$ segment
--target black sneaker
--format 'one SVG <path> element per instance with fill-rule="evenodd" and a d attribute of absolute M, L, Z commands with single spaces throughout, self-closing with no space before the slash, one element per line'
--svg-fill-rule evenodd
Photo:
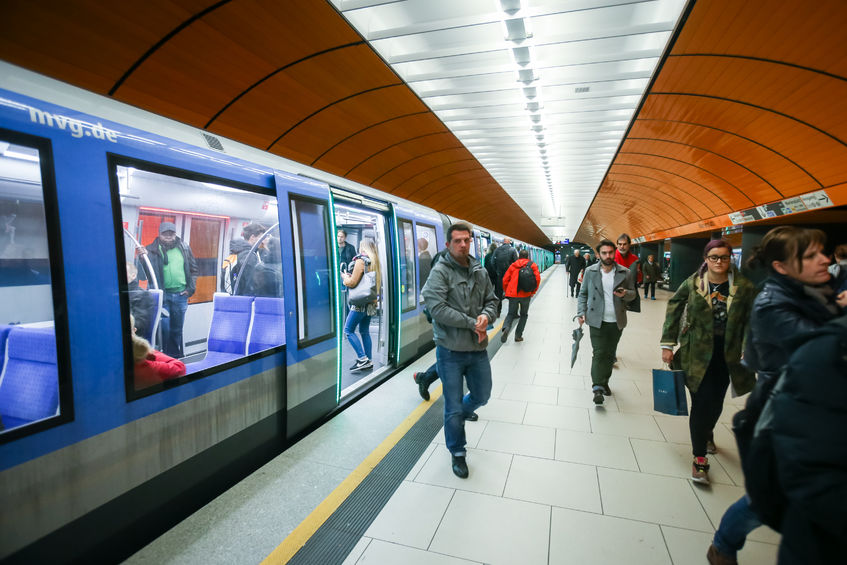
<path fill-rule="evenodd" d="M 350 370 L 356 371 L 368 369 L 373 367 L 373 362 L 369 359 L 362 360 L 357 360 L 356 364 Z"/>
<path fill-rule="evenodd" d="M 604 402 L 604 392 L 602 388 L 599 387 L 593 390 L 593 401 L 595 405 L 602 405 Z"/>
<path fill-rule="evenodd" d="M 525 339 L 520 336 L 516 336 L 514 341 L 516 342 L 520 342 L 525 341 L 523 340 Z"/>
<path fill-rule="evenodd" d="M 609 386 L 607 385 L 602 385 L 603 390 L 603 394 L 606 396 L 611 396 L 612 394 L 612 392 Z"/>
<path fill-rule="evenodd" d="M 468 477 L 469 472 L 465 456 L 458 456 L 452 455 L 452 469 L 454 474 L 458 477 L 463 479 Z"/>
<path fill-rule="evenodd" d="M 428 391 L 428 387 L 426 383 L 419 377 L 422 374 L 417 372 L 413 374 L 413 378 L 415 382 L 418 386 L 419 393 L 424 401 L 430 401 L 430 395 Z"/>
<path fill-rule="evenodd" d="M 463 414 L 464 420 L 473 422 L 478 421 L 479 417 L 475 412 L 474 412 L 467 414 L 468 413 Z"/>

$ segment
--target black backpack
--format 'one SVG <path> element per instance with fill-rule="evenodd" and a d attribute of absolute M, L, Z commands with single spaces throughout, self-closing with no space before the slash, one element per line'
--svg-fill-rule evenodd
<path fill-rule="evenodd" d="M 533 265 L 532 261 L 528 261 L 525 265 L 518 270 L 517 290 L 524 292 L 534 292 L 537 287 L 537 282 L 532 265 Z"/>

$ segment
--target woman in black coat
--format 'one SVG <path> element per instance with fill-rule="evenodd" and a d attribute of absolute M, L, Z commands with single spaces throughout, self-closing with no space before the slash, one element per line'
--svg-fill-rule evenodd
<path fill-rule="evenodd" d="M 847 294 L 836 296 L 835 289 L 839 281 L 833 280 L 827 269 L 830 260 L 824 255 L 825 235 L 819 230 L 785 226 L 772 229 L 766 235 L 748 264 L 765 266 L 770 274 L 754 303 L 744 357 L 745 364 L 757 371 L 758 382 L 746 405 L 746 411 L 760 413 L 776 381 L 795 348 L 793 344 L 799 335 L 816 329 L 838 316 L 847 304 Z M 763 523 L 750 504 L 750 499 L 745 495 L 725 512 L 707 555 L 710 563 L 732 562 L 736 552 L 742 548 L 748 533 Z M 788 543 L 791 538 L 784 535 L 783 544 Z"/>

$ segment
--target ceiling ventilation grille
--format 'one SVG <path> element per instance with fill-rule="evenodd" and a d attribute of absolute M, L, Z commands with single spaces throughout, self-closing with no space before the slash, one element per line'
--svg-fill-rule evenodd
<path fill-rule="evenodd" d="M 576 88 L 575 89 L 575 93 L 584 93 L 589 92 L 590 88 L 591 87 L 578 87 Z"/>
<path fill-rule="evenodd" d="M 213 149 L 219 151 L 223 152 L 224 150 L 223 146 L 220 140 L 216 137 L 210 134 L 202 133 L 203 138 L 208 146 Z"/>

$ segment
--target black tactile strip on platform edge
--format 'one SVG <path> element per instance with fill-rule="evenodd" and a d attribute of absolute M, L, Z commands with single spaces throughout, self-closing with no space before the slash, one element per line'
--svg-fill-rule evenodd
<path fill-rule="evenodd" d="M 288 563 L 305 565 L 342 563 L 358 542 L 440 430 L 443 424 L 443 398 L 439 398 L 408 431 L 305 544 Z"/>

